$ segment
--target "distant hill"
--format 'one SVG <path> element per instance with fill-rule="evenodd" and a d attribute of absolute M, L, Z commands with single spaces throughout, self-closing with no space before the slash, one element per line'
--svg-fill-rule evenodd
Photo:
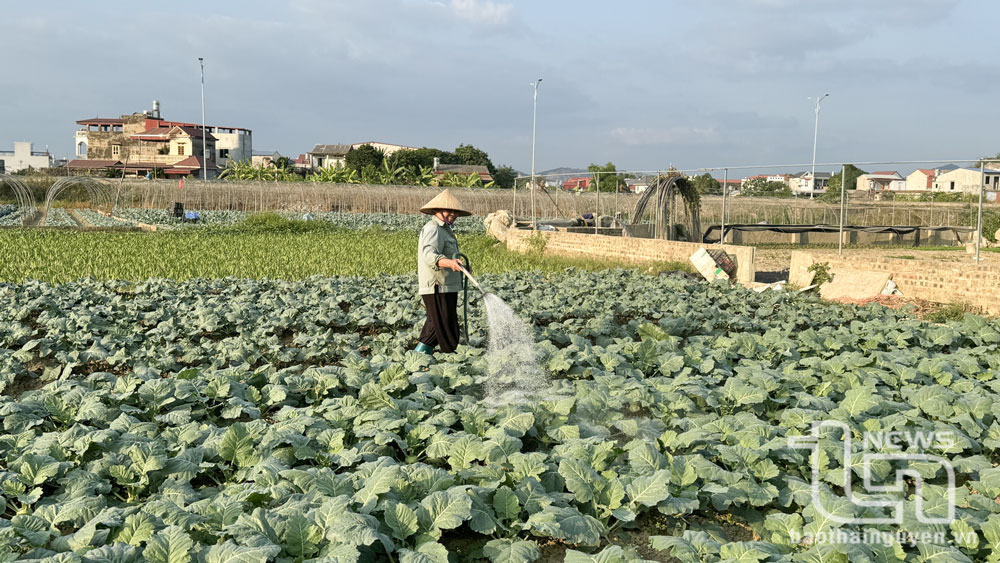
<path fill-rule="evenodd" d="M 567 174 L 584 174 L 589 173 L 587 169 L 574 168 L 568 167 L 561 167 L 538 172 L 536 172 L 536 175 L 544 175 Z"/>
<path fill-rule="evenodd" d="M 571 175 L 579 175 L 586 176 L 590 175 L 589 171 L 585 169 L 566 167 L 560 167 L 542 171 L 536 171 L 536 176 L 547 176 L 560 175 L 564 177 L 568 177 Z M 517 169 L 516 172 L 519 177 L 526 176 L 530 176 L 530 172 L 523 172 Z"/>
<path fill-rule="evenodd" d="M 584 169 L 565 167 L 561 167 L 552 169 L 539 172 L 536 172 L 536 175 L 540 175 L 544 176 L 551 175 L 578 174 L 589 174 L 588 170 Z"/>

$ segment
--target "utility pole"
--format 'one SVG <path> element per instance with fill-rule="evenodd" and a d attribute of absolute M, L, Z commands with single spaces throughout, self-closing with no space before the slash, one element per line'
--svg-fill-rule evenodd
<path fill-rule="evenodd" d="M 206 128 L 205 111 L 204 84 L 204 66 L 203 57 L 198 57 L 201 69 L 201 96 L 202 114 L 203 160 L 203 180 L 207 182 L 207 146 L 206 142 L 207 136 Z"/>
<path fill-rule="evenodd" d="M 532 230 L 537 229 L 537 221 L 535 203 L 535 139 L 537 112 L 537 93 L 542 77 L 531 83 L 533 90 L 533 113 L 532 136 L 531 171 L 531 194 L 532 216 Z"/>
<path fill-rule="evenodd" d="M 815 100 L 815 111 L 814 140 L 812 158 L 812 167 L 811 172 L 812 176 L 811 180 L 810 199 L 814 198 L 815 189 L 816 185 L 815 172 L 816 152 L 818 135 L 818 122 L 820 110 L 820 102 L 831 94 L 827 93 L 816 98 L 809 97 L 810 100 Z"/>

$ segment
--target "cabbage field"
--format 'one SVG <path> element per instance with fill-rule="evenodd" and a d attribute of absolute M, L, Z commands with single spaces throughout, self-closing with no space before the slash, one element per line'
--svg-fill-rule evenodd
<path fill-rule="evenodd" d="M 553 383 L 543 394 L 492 409 L 482 399 L 487 378 L 486 325 L 476 298 L 471 321 L 471 346 L 431 358 L 411 351 L 424 319 L 413 276 L 311 277 L 295 281 L 233 279 L 152 280 L 137 282 L 84 280 L 57 285 L 35 281 L 0 285 L 0 495 L 0 561 L 167 562 L 529 562 L 987 561 L 1000 559 L 1000 471 L 996 452 L 1000 442 L 1000 322 L 970 316 L 937 326 L 885 308 L 837 306 L 775 292 L 758 293 L 675 275 L 650 276 L 623 270 L 592 272 L 570 269 L 560 273 L 511 272 L 481 276 L 535 331 L 540 364 Z M 953 438 L 943 452 L 957 474 L 955 517 L 950 524 L 925 524 L 914 519 L 912 495 L 903 527 L 910 533 L 935 532 L 931 541 L 800 541 L 863 528 L 841 520 L 889 512 L 848 500 L 844 468 L 862 477 L 858 459 L 838 456 L 839 440 L 818 438 L 821 511 L 810 498 L 810 453 L 787 440 L 809 434 L 812 421 L 839 420 L 856 436 L 880 430 L 946 432 Z M 910 461 L 906 483 L 924 482 L 919 511 L 942 515 L 945 471 L 928 462 Z M 892 479 L 887 461 L 871 468 L 881 478 Z"/>
<path fill-rule="evenodd" d="M 411 215 L 387 213 L 293 212 L 287 211 L 275 212 L 287 219 L 301 219 L 308 216 L 310 220 L 319 221 L 339 227 L 350 229 L 364 229 L 375 228 L 391 231 L 419 231 L 428 220 L 428 216 L 423 214 Z M 153 225 L 181 228 L 234 225 L 254 215 L 250 212 L 219 210 L 195 210 L 199 215 L 199 220 L 195 222 L 184 222 L 173 217 L 170 211 L 162 209 L 124 208 L 115 211 L 115 215 L 123 219 Z M 459 233 L 484 233 L 485 229 L 481 220 L 474 218 L 456 221 L 453 229 Z"/>

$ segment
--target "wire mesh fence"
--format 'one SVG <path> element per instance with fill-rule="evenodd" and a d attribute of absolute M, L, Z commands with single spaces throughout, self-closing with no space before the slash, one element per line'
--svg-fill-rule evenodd
<path fill-rule="evenodd" d="M 897 161 L 856 164 L 868 172 L 859 179 L 860 189 L 848 189 L 842 212 L 839 200 L 803 196 L 804 182 L 822 182 L 846 169 L 846 165 L 826 163 L 817 165 L 818 174 L 813 179 L 809 165 L 764 165 L 703 168 L 695 170 L 583 172 L 538 176 L 535 190 L 523 182 L 513 190 L 482 188 L 450 188 L 475 215 L 483 216 L 501 209 L 513 210 L 520 219 L 576 218 L 585 214 L 616 217 L 629 223 L 643 220 L 632 216 L 642 189 L 654 179 L 666 173 L 693 178 L 707 175 L 725 184 L 725 195 L 706 193 L 700 199 L 701 222 L 706 228 L 717 224 L 834 225 L 841 223 L 859 226 L 975 226 L 978 220 L 977 201 L 969 198 L 956 202 L 926 201 L 947 194 L 973 194 L 986 187 L 986 208 L 993 214 L 1000 208 L 994 200 L 1000 174 L 986 168 L 981 175 L 974 160 Z M 169 208 L 179 201 L 188 209 L 256 211 L 324 211 L 414 214 L 440 189 L 427 187 L 301 182 L 284 182 L 112 179 L 101 179 L 113 193 L 116 207 Z M 799 193 L 800 197 L 747 197 L 745 187 L 756 178 L 784 185 L 787 193 Z M 608 174 L 614 178 L 610 191 L 594 191 L 594 185 L 607 185 Z M 911 176 L 923 170 L 923 184 L 915 183 Z"/>
<path fill-rule="evenodd" d="M 134 207 L 167 208 L 178 200 L 191 209 L 223 209 L 245 211 L 263 211 L 267 210 L 414 213 L 435 195 L 437 188 L 354 184 L 185 181 L 182 189 L 177 182 L 125 180 L 119 205 Z M 851 223 L 862 225 L 920 225 L 935 226 L 964 224 L 976 202 L 928 202 L 894 199 L 887 201 L 868 200 L 852 197 L 848 199 L 847 214 Z M 728 196 L 726 204 L 726 223 L 815 224 L 837 224 L 841 205 L 814 199 Z M 567 218 L 589 213 L 630 218 L 640 195 L 630 192 L 568 192 L 558 188 L 548 187 L 534 192 L 536 216 L 540 218 Z M 500 209 L 517 209 L 518 216 L 525 217 L 530 213 L 532 194 L 529 189 L 507 190 L 479 188 L 449 188 L 476 215 L 482 216 Z M 723 195 L 703 195 L 701 202 L 701 215 L 705 223 L 722 222 Z M 997 203 L 986 203 L 993 208 Z"/>

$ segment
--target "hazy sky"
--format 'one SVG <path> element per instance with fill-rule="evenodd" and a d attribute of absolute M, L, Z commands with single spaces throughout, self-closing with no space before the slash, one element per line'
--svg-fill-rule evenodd
<path fill-rule="evenodd" d="M 651 170 L 673 165 L 686 169 L 712 166 L 810 162 L 815 112 L 807 97 L 831 92 L 821 105 L 818 162 L 973 158 L 999 152 L 997 82 L 1000 75 L 1000 2 L 989 0 L 704 0 L 700 1 L 476 0 L 319 0 L 212 2 L 177 0 L 170 2 L 99 1 L 5 2 L 0 27 L 0 150 L 10 150 L 13 140 L 31 140 L 39 151 L 46 145 L 58 156 L 71 156 L 77 119 L 116 116 L 148 108 L 158 98 L 166 119 L 197 122 L 201 119 L 198 56 L 205 57 L 207 122 L 253 129 L 254 149 L 297 155 L 320 143 L 376 141 L 451 149 L 463 142 L 487 150 L 495 164 L 530 169 L 533 79 L 543 77 L 538 98 L 536 170 L 613 161 L 620 169 Z"/>

